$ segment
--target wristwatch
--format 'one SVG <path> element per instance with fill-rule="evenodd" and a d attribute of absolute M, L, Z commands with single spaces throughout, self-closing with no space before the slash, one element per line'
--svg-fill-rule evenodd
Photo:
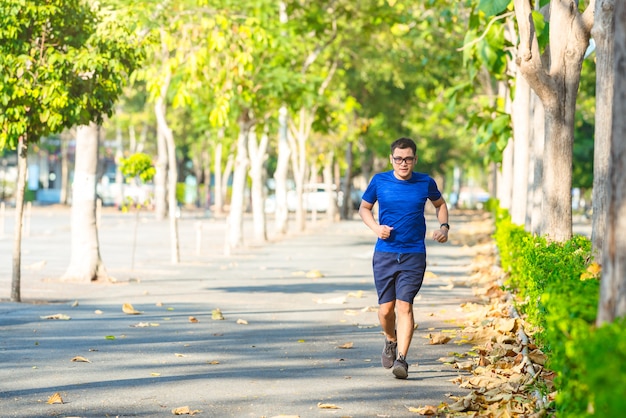
<path fill-rule="evenodd" d="M 449 231 L 450 229 L 450 225 L 447 223 L 443 223 L 440 225 L 440 229 L 442 227 L 446 227 Z"/>

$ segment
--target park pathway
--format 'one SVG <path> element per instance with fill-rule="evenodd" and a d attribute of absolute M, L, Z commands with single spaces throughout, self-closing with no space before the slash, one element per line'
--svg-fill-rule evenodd
<path fill-rule="evenodd" d="M 105 210 L 100 221 L 101 254 L 113 283 L 64 283 L 59 280 L 69 262 L 69 210 L 60 208 L 34 208 L 23 244 L 22 294 L 26 303 L 8 303 L 11 280 L 12 224 L 8 216 L 0 243 L 0 413 L 4 417 L 147 417 L 172 416 L 175 408 L 186 407 L 204 417 L 271 417 L 283 415 L 298 417 L 398 417 L 417 416 L 408 408 L 450 402 L 448 394 L 465 394 L 451 381 L 460 372 L 436 360 L 452 352 L 468 350 L 467 346 L 428 344 L 428 334 L 454 330 L 463 314 L 459 304 L 474 300 L 472 289 L 467 285 L 475 255 L 490 245 L 472 245 L 491 232 L 483 214 L 451 213 L 451 242 L 444 245 L 428 241 L 428 274 L 415 306 L 417 329 L 409 357 L 409 380 L 398 380 L 379 365 L 382 340 L 376 314 L 376 297 L 371 276 L 371 256 L 375 237 L 358 219 L 330 224 L 320 221 L 302 233 L 293 233 L 264 245 L 251 244 L 227 257 L 223 256 L 224 220 L 184 213 L 180 221 L 181 263 L 174 266 L 169 261 L 167 221 L 157 223 L 149 214 L 141 215 L 137 224 L 134 215 Z M 47 404 L 48 398 L 58 392 L 65 403 Z M 141 313 L 130 315 L 121 311 L 125 302 Z M 133 260 L 133 233 L 136 224 L 138 238 Z M 65 314 L 70 320 L 42 318 Z M 429 228 L 438 226 L 433 216 L 428 219 Z"/>

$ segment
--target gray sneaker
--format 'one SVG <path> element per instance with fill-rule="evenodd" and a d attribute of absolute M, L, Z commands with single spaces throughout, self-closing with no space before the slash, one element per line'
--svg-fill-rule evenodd
<path fill-rule="evenodd" d="M 393 369 L 392 371 L 395 377 L 399 379 L 407 379 L 408 375 L 408 364 L 405 359 L 404 356 L 400 355 L 395 361 L 393 364 Z"/>
<path fill-rule="evenodd" d="M 382 352 L 381 361 L 383 368 L 389 369 L 393 366 L 397 356 L 397 342 L 388 341 L 385 337 L 385 342 L 384 347 Z"/>

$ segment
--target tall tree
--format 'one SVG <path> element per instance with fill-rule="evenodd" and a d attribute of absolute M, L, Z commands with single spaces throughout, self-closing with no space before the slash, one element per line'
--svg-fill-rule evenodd
<path fill-rule="evenodd" d="M 0 13 L 3 17 L 3 24 L 0 30 L 0 78 L 4 81 L 0 86 L 0 101 L 5 109 L 0 114 L 0 149 L 17 147 L 19 173 L 16 200 L 16 228 L 13 256 L 12 300 L 20 301 L 21 261 L 21 231 L 26 171 L 26 158 L 30 145 L 41 137 L 77 125 L 84 125 L 92 121 L 101 122 L 104 114 L 110 114 L 128 73 L 135 65 L 139 56 L 135 43 L 127 31 L 114 20 L 108 20 L 103 10 L 84 1 L 52 0 L 44 3 L 15 0 L 1 0 Z"/>
<path fill-rule="evenodd" d="M 572 237 L 572 202 L 571 197 L 574 126 L 577 94 L 583 59 L 589 43 L 590 34 L 594 18 L 595 0 L 591 0 L 583 12 L 579 11 L 578 2 L 573 0 L 551 0 L 544 16 L 534 12 L 530 0 L 514 0 L 515 12 L 519 29 L 518 64 L 522 73 L 543 104 L 545 112 L 545 143 L 543 187 L 543 206 L 542 234 L 556 241 L 565 241 Z M 549 46 L 544 52 L 550 56 L 543 59 L 538 37 L 542 33 L 537 23 L 549 20 Z"/>
<path fill-rule="evenodd" d="M 603 267 L 600 296 L 600 301 L 597 319 L 598 323 L 609 322 L 626 315 L 626 236 L 623 232 L 626 227 L 626 140 L 626 120 L 624 116 L 626 112 L 626 59 L 626 3 L 618 0 L 615 5 L 614 33 L 615 33 L 613 69 L 614 85 L 611 137 L 611 149 L 608 176 L 609 180 L 607 210 L 606 238 L 602 248 L 603 258 Z"/>
<path fill-rule="evenodd" d="M 78 127 L 76 131 L 76 157 L 72 191 L 71 216 L 71 248 L 70 263 L 62 279 L 88 282 L 94 280 L 107 280 L 108 275 L 100 254 L 98 235 L 95 212 L 96 212 L 96 178 L 98 163 L 99 135 L 99 127 L 94 123 Z"/>
<path fill-rule="evenodd" d="M 613 114 L 613 96 L 615 79 L 614 66 L 615 12 L 615 0 L 596 0 L 595 18 L 592 34 L 596 44 L 596 93 L 593 178 L 593 189 L 592 204 L 593 208 L 592 223 L 592 243 L 594 255 L 599 258 L 603 251 L 606 232 L 607 210 L 609 188 L 606 180 L 609 174 L 610 148 L 612 133 L 612 118 L 607 116 Z"/>

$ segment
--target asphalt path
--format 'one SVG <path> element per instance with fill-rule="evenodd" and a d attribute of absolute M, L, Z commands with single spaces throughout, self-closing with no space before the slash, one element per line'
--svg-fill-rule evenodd
<path fill-rule="evenodd" d="M 460 373 L 437 359 L 471 349 L 467 346 L 429 343 L 429 334 L 456 330 L 463 313 L 459 305 L 475 299 L 467 281 L 472 272 L 472 260 L 484 246 L 471 246 L 484 231 L 476 231 L 474 221 L 483 215 L 451 212 L 451 243 L 443 244 L 428 240 L 428 273 L 415 305 L 417 327 L 409 356 L 409 379 L 400 381 L 379 364 L 383 341 L 377 318 L 375 289 L 372 281 L 371 258 L 375 237 L 358 219 L 336 223 L 309 222 L 306 230 L 272 238 L 265 244 L 251 242 L 252 226 L 246 222 L 246 246 L 224 257 L 225 221 L 203 214 L 183 212 L 179 225 L 181 263 L 174 265 L 170 262 L 168 221 L 155 221 L 150 213 L 136 215 L 107 210 L 101 215 L 99 233 L 101 256 L 113 283 L 70 283 L 59 280 L 69 263 L 70 214 L 68 209 L 39 207 L 28 213 L 22 247 L 22 303 L 10 302 L 14 213 L 8 209 L 0 230 L 0 411 L 1 417 L 139 417 L 172 416 L 175 409 L 186 407 L 197 416 L 218 417 L 401 417 L 417 415 L 409 409 L 451 401 L 449 395 L 466 393 L 451 381 Z M 123 313 L 123 304 L 130 304 L 138 314 Z M 428 215 L 429 233 L 437 225 L 435 217 Z M 57 392 L 64 403 L 47 403 Z"/>

